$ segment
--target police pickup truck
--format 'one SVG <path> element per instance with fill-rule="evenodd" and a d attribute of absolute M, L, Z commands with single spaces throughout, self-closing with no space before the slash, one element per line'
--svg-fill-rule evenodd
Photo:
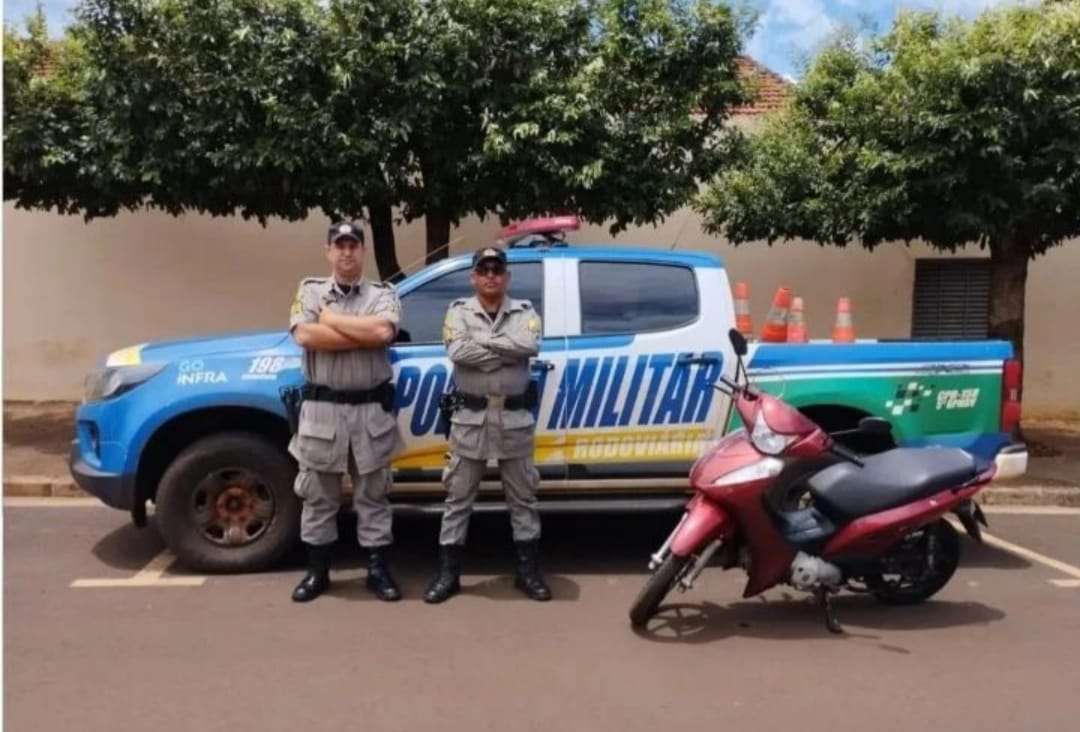
<path fill-rule="evenodd" d="M 730 282 L 721 260 L 710 253 L 633 248 L 567 246 L 560 233 L 577 225 L 550 219 L 510 227 L 511 296 L 530 300 L 543 319 L 543 347 L 531 366 L 539 390 L 535 458 L 542 477 L 541 506 L 544 510 L 655 510 L 685 503 L 689 465 L 711 441 L 733 428 L 725 396 L 711 387 L 721 373 L 733 376 L 734 360 L 726 334 L 735 321 Z M 292 489 L 296 466 L 286 450 L 290 432 L 280 389 L 302 383 L 299 349 L 284 328 L 278 330 L 138 345 L 109 354 L 101 369 L 87 376 L 84 402 L 78 409 L 69 463 L 76 483 L 109 506 L 131 512 L 136 525 L 145 526 L 149 502 L 165 542 L 187 568 L 210 572 L 255 571 L 276 562 L 298 539 L 299 502 Z M 1010 476 L 1026 471 L 1027 451 L 1009 437 L 1020 413 L 1018 363 L 1008 342 L 861 342 L 751 343 L 748 358 L 751 379 L 783 397 L 830 431 L 854 428 L 865 415 L 885 418 L 893 426 L 889 439 L 851 433 L 849 446 L 867 453 L 898 445 L 938 444 L 961 447 L 988 458 L 1006 450 Z M 438 510 L 445 495 L 440 480 L 447 452 L 439 399 L 451 386 L 452 369 L 442 342 L 443 317 L 451 300 L 471 294 L 468 255 L 431 264 L 397 285 L 403 308 L 401 328 L 392 349 L 397 414 L 407 445 L 394 464 L 394 502 L 399 509 Z M 494 473 L 483 485 L 482 500 L 500 506 L 501 489 Z"/>

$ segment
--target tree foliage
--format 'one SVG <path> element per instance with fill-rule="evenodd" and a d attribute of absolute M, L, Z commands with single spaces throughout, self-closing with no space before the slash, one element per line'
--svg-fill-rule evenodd
<path fill-rule="evenodd" d="M 1070 1 L 990 11 L 969 22 L 929 13 L 902 13 L 889 33 L 866 43 L 842 36 L 816 58 L 790 104 L 749 143 L 745 157 L 719 174 L 697 201 L 708 228 L 738 242 L 800 238 L 842 246 L 853 240 L 870 249 L 884 242 L 922 240 L 947 251 L 969 244 L 989 248 L 993 274 L 989 334 L 1010 340 L 1022 356 L 1024 295 L 1028 261 L 1080 232 L 1080 2 Z"/>
<path fill-rule="evenodd" d="M 443 256 L 451 225 L 470 215 L 509 217 L 564 210 L 618 228 L 658 220 L 685 203 L 705 174 L 723 163 L 728 146 L 720 130 L 728 110 L 747 94 L 735 75 L 741 21 L 725 6 L 702 0 L 286 0 L 83 0 L 59 47 L 79 56 L 64 74 L 34 73 L 33 39 L 18 39 L 5 54 L 5 99 L 5 196 L 20 205 L 98 217 L 147 206 L 169 211 L 297 220 L 320 208 L 326 215 L 370 218 L 379 267 L 384 277 L 398 270 L 393 243 L 393 216 L 426 220 L 429 259 Z"/>

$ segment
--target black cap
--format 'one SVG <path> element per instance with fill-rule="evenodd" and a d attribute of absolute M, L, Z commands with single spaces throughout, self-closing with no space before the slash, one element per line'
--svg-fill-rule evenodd
<path fill-rule="evenodd" d="M 349 238 L 364 244 L 364 235 L 362 227 L 354 222 L 342 221 L 333 224 L 328 231 L 327 242 L 332 243 L 341 238 Z"/>
<path fill-rule="evenodd" d="M 483 261 L 493 259 L 498 261 L 505 266 L 507 265 L 507 256 L 503 249 L 496 247 L 485 247 L 475 252 L 473 256 L 472 263 L 474 268 Z"/>

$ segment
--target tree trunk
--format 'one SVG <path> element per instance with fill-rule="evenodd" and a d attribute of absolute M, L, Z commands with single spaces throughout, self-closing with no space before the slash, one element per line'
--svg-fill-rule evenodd
<path fill-rule="evenodd" d="M 1020 240 L 1011 237 L 993 240 L 990 244 L 991 258 L 991 277 L 989 331 L 990 338 L 1009 340 L 1013 346 L 1015 358 L 1024 361 L 1024 324 L 1026 283 L 1030 249 Z"/>
<path fill-rule="evenodd" d="M 451 222 L 448 212 L 438 208 L 432 208 L 427 211 L 425 216 L 426 236 L 426 263 L 430 264 L 447 257 Z"/>
<path fill-rule="evenodd" d="M 381 199 L 373 198 L 366 201 L 372 232 L 373 244 L 376 263 L 381 280 L 396 283 L 405 277 L 400 268 L 396 254 L 396 246 L 392 216 L 392 208 L 389 203 Z"/>

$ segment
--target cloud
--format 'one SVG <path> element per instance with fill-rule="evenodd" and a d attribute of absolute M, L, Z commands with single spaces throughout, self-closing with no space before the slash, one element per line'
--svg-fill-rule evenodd
<path fill-rule="evenodd" d="M 774 65 L 787 66 L 789 62 L 814 52 L 834 29 L 837 18 L 831 13 L 822 0 L 771 0 L 765 7 L 759 18 L 754 34 L 747 47 L 747 54 L 756 59 L 770 59 Z M 839 2 L 857 2 L 857 0 L 839 0 Z"/>

